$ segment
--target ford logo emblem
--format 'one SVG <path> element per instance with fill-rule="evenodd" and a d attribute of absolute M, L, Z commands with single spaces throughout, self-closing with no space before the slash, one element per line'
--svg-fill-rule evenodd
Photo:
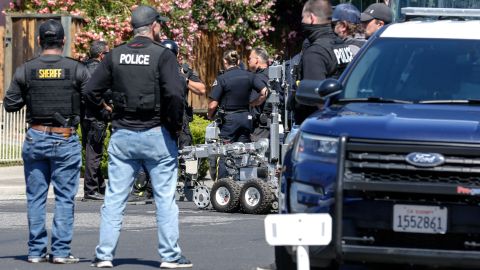
<path fill-rule="evenodd" d="M 435 167 L 440 165 L 444 163 L 445 159 L 443 155 L 436 153 L 424 153 L 415 152 L 408 154 L 405 159 L 408 163 L 417 167 Z"/>

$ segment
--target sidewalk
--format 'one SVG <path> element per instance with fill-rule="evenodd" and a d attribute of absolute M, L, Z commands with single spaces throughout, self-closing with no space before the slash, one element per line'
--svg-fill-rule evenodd
<path fill-rule="evenodd" d="M 23 166 L 13 166 L 9 167 L 0 167 L 0 200 L 16 200 L 20 199 L 24 200 L 26 199 L 26 195 L 24 175 Z M 80 178 L 79 188 L 77 193 L 76 198 L 83 198 L 84 194 L 83 189 L 83 178 Z M 214 182 L 209 179 L 209 173 L 207 173 L 207 176 L 204 182 L 210 189 Z M 53 189 L 51 184 L 50 186 L 48 198 L 54 198 Z"/>
<path fill-rule="evenodd" d="M 9 167 L 0 167 L 0 200 L 9 200 L 26 199 L 25 183 L 24 176 L 23 166 L 13 166 Z M 83 198 L 83 178 L 81 178 L 80 181 L 78 192 L 76 196 L 77 197 Z M 51 185 L 50 186 L 48 198 L 54 198 L 53 189 Z"/>

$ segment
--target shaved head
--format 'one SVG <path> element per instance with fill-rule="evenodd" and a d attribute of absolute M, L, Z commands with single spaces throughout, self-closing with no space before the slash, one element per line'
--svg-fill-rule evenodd
<path fill-rule="evenodd" d="M 303 13 L 304 14 L 308 13 L 314 15 L 317 19 L 318 20 L 318 24 L 326 24 L 331 22 L 332 14 L 332 8 L 331 4 L 329 0 L 309 0 L 305 3 L 302 14 Z"/>

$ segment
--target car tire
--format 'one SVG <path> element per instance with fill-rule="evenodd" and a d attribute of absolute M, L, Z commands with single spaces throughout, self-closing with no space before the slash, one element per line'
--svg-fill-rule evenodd
<path fill-rule="evenodd" d="M 297 265 L 292 256 L 296 256 L 295 255 L 289 255 L 291 254 L 287 251 L 285 246 L 275 246 L 274 249 L 276 270 L 288 270 L 297 269 Z M 332 261 L 329 266 L 327 261 L 325 267 L 312 267 L 309 269 L 314 270 L 336 270 L 340 269 L 339 265 L 334 261 Z"/>
<path fill-rule="evenodd" d="M 291 256 L 287 251 L 285 246 L 276 246 L 274 247 L 275 259 L 276 269 L 279 270 L 288 270 L 297 269 L 296 263 L 293 260 Z"/>
<path fill-rule="evenodd" d="M 223 212 L 227 212 L 229 213 L 237 211 L 239 207 L 239 200 L 241 188 L 239 184 L 235 181 L 226 177 L 215 182 L 212 187 L 210 195 L 210 201 L 213 207 L 216 211 Z"/>
<path fill-rule="evenodd" d="M 248 181 L 243 185 L 240 196 L 240 202 L 243 212 L 250 214 L 262 214 L 270 212 L 274 198 L 274 195 L 268 183 L 260 179 L 253 179 Z"/>

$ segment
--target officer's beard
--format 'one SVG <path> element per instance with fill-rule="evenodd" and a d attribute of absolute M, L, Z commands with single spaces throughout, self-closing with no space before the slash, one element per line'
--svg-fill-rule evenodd
<path fill-rule="evenodd" d="M 153 34 L 154 41 L 158 42 L 162 42 L 161 35 L 161 31 L 157 31 L 159 32 Z"/>

